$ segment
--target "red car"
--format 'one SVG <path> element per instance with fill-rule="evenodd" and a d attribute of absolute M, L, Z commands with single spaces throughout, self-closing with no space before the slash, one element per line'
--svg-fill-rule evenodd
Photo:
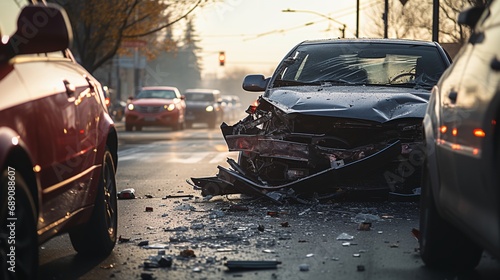
<path fill-rule="evenodd" d="M 0 279 L 36 279 L 38 264 L 38 245 L 57 235 L 68 232 L 73 246 L 80 254 L 107 255 L 114 249 L 117 236 L 117 200 L 115 174 L 117 163 L 117 132 L 104 104 L 105 99 L 100 83 L 75 61 L 68 49 L 71 38 L 71 28 L 66 13 L 59 6 L 52 4 L 39 4 L 20 7 L 19 1 L 9 0 L 1 2 L 0 23 L 2 39 L 0 43 L 0 244 Z M 32 32 L 36 25 L 36 32 Z"/>
<path fill-rule="evenodd" d="M 125 125 L 126 131 L 132 131 L 134 126 L 138 132 L 145 126 L 165 126 L 170 127 L 174 130 L 183 130 L 185 126 L 185 110 L 186 106 L 184 98 L 176 87 L 164 86 L 158 86 L 156 87 L 143 87 L 135 98 L 130 98 L 125 111 Z"/>

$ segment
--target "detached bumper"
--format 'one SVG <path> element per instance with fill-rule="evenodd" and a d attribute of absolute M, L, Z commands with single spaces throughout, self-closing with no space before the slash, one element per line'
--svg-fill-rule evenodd
<path fill-rule="evenodd" d="M 352 178 L 358 178 L 382 168 L 389 163 L 397 159 L 401 154 L 401 146 L 400 141 L 395 141 L 387 145 L 387 146 L 372 154 L 355 161 L 341 165 L 336 165 L 317 173 L 296 180 L 285 184 L 271 186 L 250 175 L 245 173 L 242 169 L 234 160 L 230 159 L 228 161 L 232 168 L 232 170 L 218 165 L 219 172 L 216 177 L 196 178 L 191 178 L 197 188 L 201 190 L 203 196 L 212 195 L 221 195 L 242 193 L 243 194 L 263 196 L 277 203 L 281 203 L 281 196 L 275 192 L 289 193 L 291 189 L 293 193 L 322 193 L 331 192 L 340 184 L 346 180 Z M 300 158 L 300 152 L 296 155 Z"/>

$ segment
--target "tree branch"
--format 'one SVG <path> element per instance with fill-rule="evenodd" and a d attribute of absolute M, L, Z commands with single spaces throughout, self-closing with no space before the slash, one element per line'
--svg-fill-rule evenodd
<path fill-rule="evenodd" d="M 144 33 L 131 35 L 124 35 L 123 38 L 134 38 L 146 36 L 154 33 L 168 27 L 181 20 L 185 18 L 191 13 L 200 5 L 203 0 L 199 0 L 193 7 L 182 16 L 173 21 L 159 27 L 151 30 Z"/>

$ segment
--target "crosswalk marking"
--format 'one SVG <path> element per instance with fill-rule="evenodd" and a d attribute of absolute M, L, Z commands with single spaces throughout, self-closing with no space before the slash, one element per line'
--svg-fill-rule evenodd
<path fill-rule="evenodd" d="M 211 164 L 225 162 L 228 157 L 236 159 L 238 154 L 234 152 L 196 152 L 192 153 L 186 152 L 144 152 L 138 151 L 132 154 L 128 153 L 126 155 L 122 156 L 119 155 L 119 162 L 130 161 L 146 162 L 169 163 L 195 164 L 203 162 L 207 162 Z"/>

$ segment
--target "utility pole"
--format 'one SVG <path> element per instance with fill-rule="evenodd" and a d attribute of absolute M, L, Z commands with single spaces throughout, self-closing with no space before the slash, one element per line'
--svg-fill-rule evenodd
<path fill-rule="evenodd" d="M 389 14 L 388 16 L 389 9 L 389 5 L 388 0 L 385 0 L 384 12 L 383 16 L 384 24 L 384 38 L 388 38 L 388 22 Z"/>
<path fill-rule="evenodd" d="M 433 0 L 433 15 L 432 34 L 432 40 L 436 42 L 439 42 L 439 0 Z"/>
<path fill-rule="evenodd" d="M 357 39 L 358 37 L 359 39 L 359 24 L 360 8 L 360 0 L 357 0 L 356 3 L 356 34 L 355 34 Z"/>

